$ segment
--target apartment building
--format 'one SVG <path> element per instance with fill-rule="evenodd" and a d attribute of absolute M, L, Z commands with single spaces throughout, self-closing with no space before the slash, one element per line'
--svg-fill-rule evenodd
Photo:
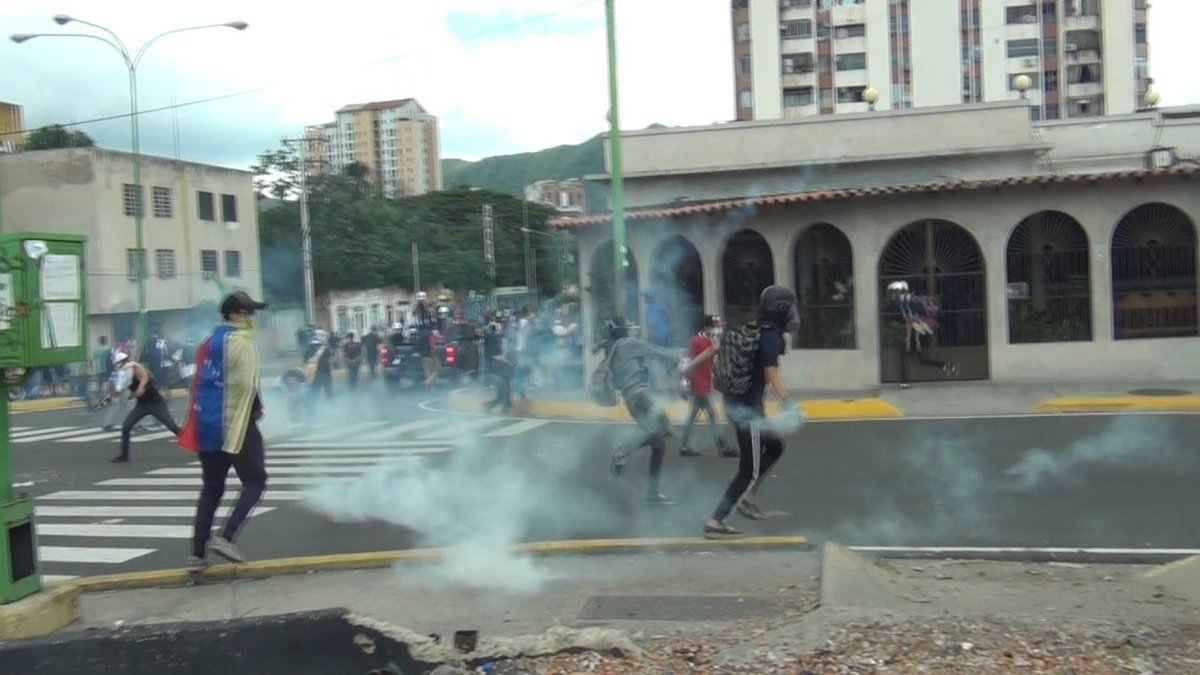
<path fill-rule="evenodd" d="M 0 156 L 0 202 L 5 232 L 26 231 L 86 235 L 89 336 L 106 335 L 118 339 L 135 335 L 137 312 L 137 263 L 139 255 L 144 259 L 146 303 L 150 327 L 178 340 L 209 326 L 217 319 L 215 312 L 192 312 L 196 306 L 219 302 L 225 292 L 242 289 L 259 298 L 262 292 L 257 213 L 251 172 L 151 156 L 141 156 L 141 195 L 134 184 L 132 154 L 91 147 L 26 152 Z M 136 242 L 135 213 L 143 207 L 143 247 L 139 254 Z"/>
<path fill-rule="evenodd" d="M 738 120 L 760 120 L 867 111 L 871 106 L 862 96 L 869 87 L 877 94 L 876 109 L 899 109 L 1009 100 L 1024 97 L 1030 101 L 1033 119 L 1059 119 L 1130 113 L 1142 108 L 1149 86 L 1146 0 L 734 0 L 732 4 L 737 116 Z M 1028 91 L 1018 91 L 1019 75 L 1029 76 Z"/>
<path fill-rule="evenodd" d="M 0 101 L 0 153 L 18 152 L 24 145 L 25 137 L 24 131 L 23 108 L 17 104 Z"/>
<path fill-rule="evenodd" d="M 357 162 L 369 168 L 369 179 L 379 185 L 384 195 L 390 197 L 413 196 L 441 190 L 440 140 L 437 117 L 429 113 L 413 98 L 347 105 L 336 112 L 335 122 L 308 127 L 306 134 L 311 151 L 320 161 L 319 171 L 339 171 L 349 164 Z"/>

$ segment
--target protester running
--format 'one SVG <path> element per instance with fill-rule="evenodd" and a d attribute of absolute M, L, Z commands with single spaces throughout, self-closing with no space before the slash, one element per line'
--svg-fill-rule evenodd
<path fill-rule="evenodd" d="M 116 366 L 118 370 L 128 370 L 132 376 L 128 386 L 130 393 L 135 402 L 134 408 L 126 417 L 121 428 L 121 443 L 120 454 L 111 461 L 115 463 L 123 463 L 130 461 L 130 437 L 135 426 L 146 416 L 153 416 L 174 434 L 179 435 L 180 427 L 174 422 L 167 404 L 154 382 L 149 370 L 140 364 L 131 360 L 129 356 L 121 354 Z"/>
<path fill-rule="evenodd" d="M 691 457 L 702 455 L 688 446 L 693 428 L 701 412 L 708 416 L 710 434 L 722 457 L 738 457 L 738 451 L 729 446 L 721 436 L 715 411 L 711 400 L 713 371 L 712 360 L 716 353 L 724 323 L 718 315 L 706 315 L 702 318 L 698 333 L 692 337 L 688 345 L 685 356 L 688 361 L 684 374 L 689 384 L 691 404 L 689 417 L 682 435 L 680 455 Z"/>

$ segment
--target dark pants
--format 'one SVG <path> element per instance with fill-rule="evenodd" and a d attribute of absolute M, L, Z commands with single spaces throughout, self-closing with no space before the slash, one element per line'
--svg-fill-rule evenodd
<path fill-rule="evenodd" d="M 631 455 L 643 446 L 649 446 L 651 451 L 647 489 L 647 494 L 654 495 L 658 493 L 660 480 L 666 448 L 666 440 L 671 436 L 669 420 L 664 410 L 656 405 L 649 391 L 644 390 L 625 400 L 627 409 L 639 426 L 639 435 L 635 440 L 625 444 L 619 453 L 626 456 Z"/>
<path fill-rule="evenodd" d="M 378 360 L 378 353 L 374 354 L 369 354 L 368 357 L 367 364 L 369 379 L 373 381 L 377 378 Z"/>
<path fill-rule="evenodd" d="M 909 367 L 911 359 L 914 355 L 919 362 L 928 366 L 944 370 L 947 364 L 942 361 L 930 358 L 923 349 L 918 349 L 920 346 L 920 338 L 917 337 L 912 350 L 904 348 L 900 349 L 900 368 L 901 382 L 905 384 L 909 383 Z"/>
<path fill-rule="evenodd" d="M 265 491 L 267 480 L 264 443 L 256 423 L 250 422 L 241 450 L 237 455 L 221 451 L 198 454 L 201 464 L 203 485 L 197 507 L 193 539 L 193 555 L 203 558 L 213 525 L 216 511 L 224 494 L 228 470 L 233 467 L 242 486 L 239 496 L 225 523 L 221 536 L 233 543 Z"/>
<path fill-rule="evenodd" d="M 724 522 L 734 507 L 752 491 L 759 488 L 784 451 L 784 445 L 781 438 L 768 431 L 762 429 L 762 418 L 743 422 L 733 422 L 739 447 L 739 464 L 737 473 L 729 485 L 722 499 L 712 516 L 715 521 Z"/>
<path fill-rule="evenodd" d="M 126 416 L 121 429 L 121 445 L 120 456 L 128 459 L 131 433 L 135 425 L 147 416 L 152 416 L 178 436 L 180 430 L 173 420 L 167 404 L 164 400 L 148 403 L 135 398 L 136 404 L 133 410 Z"/>
<path fill-rule="evenodd" d="M 492 400 L 486 403 L 485 407 L 489 410 L 499 405 L 503 411 L 511 410 L 511 388 L 514 369 L 511 364 L 496 359 L 493 357 L 488 359 L 488 369 L 492 374 L 495 384 L 495 395 Z"/>
<path fill-rule="evenodd" d="M 683 432 L 681 444 L 686 449 L 693 427 L 701 412 L 706 414 L 709 421 L 711 434 L 715 443 L 719 443 L 721 441 L 716 414 L 709 395 L 699 394 L 693 394 L 691 400 L 691 407 L 688 421 Z"/>
<path fill-rule="evenodd" d="M 361 361 L 356 361 L 352 362 L 348 362 L 346 367 L 347 371 L 347 379 L 350 387 L 356 387 L 358 382 L 361 365 Z"/>

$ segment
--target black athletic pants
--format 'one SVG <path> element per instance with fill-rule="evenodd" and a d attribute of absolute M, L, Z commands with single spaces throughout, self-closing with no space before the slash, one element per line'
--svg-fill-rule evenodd
<path fill-rule="evenodd" d="M 713 519 L 723 523 L 734 507 L 762 484 L 773 466 L 780 458 L 784 450 L 783 440 L 773 433 L 762 428 L 764 419 L 758 418 L 743 422 L 733 422 L 739 447 L 739 464 L 737 473 L 729 485 L 722 499 L 713 514 Z"/>
<path fill-rule="evenodd" d="M 264 442 L 256 423 L 251 422 L 247 430 L 241 451 L 237 454 L 230 454 L 223 451 L 199 453 L 202 472 L 202 488 L 197 508 L 193 539 L 193 555 L 203 558 L 213 525 L 216 511 L 224 494 L 228 470 L 233 467 L 243 487 L 238 498 L 224 525 L 222 536 L 231 542 L 235 540 L 246 520 L 265 492 L 267 480 Z"/>

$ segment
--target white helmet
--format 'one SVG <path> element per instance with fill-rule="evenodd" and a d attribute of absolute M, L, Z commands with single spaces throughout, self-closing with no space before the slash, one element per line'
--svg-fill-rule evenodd
<path fill-rule="evenodd" d="M 427 293 L 422 291 L 417 293 L 416 296 L 417 301 L 423 301 L 427 299 Z"/>
<path fill-rule="evenodd" d="M 895 281 L 888 285 L 888 292 L 907 292 L 909 289 L 908 284 L 904 281 Z"/>
<path fill-rule="evenodd" d="M 326 331 L 322 329 L 318 329 L 313 332 L 312 342 L 317 343 L 324 344 L 328 339 L 328 335 Z"/>

